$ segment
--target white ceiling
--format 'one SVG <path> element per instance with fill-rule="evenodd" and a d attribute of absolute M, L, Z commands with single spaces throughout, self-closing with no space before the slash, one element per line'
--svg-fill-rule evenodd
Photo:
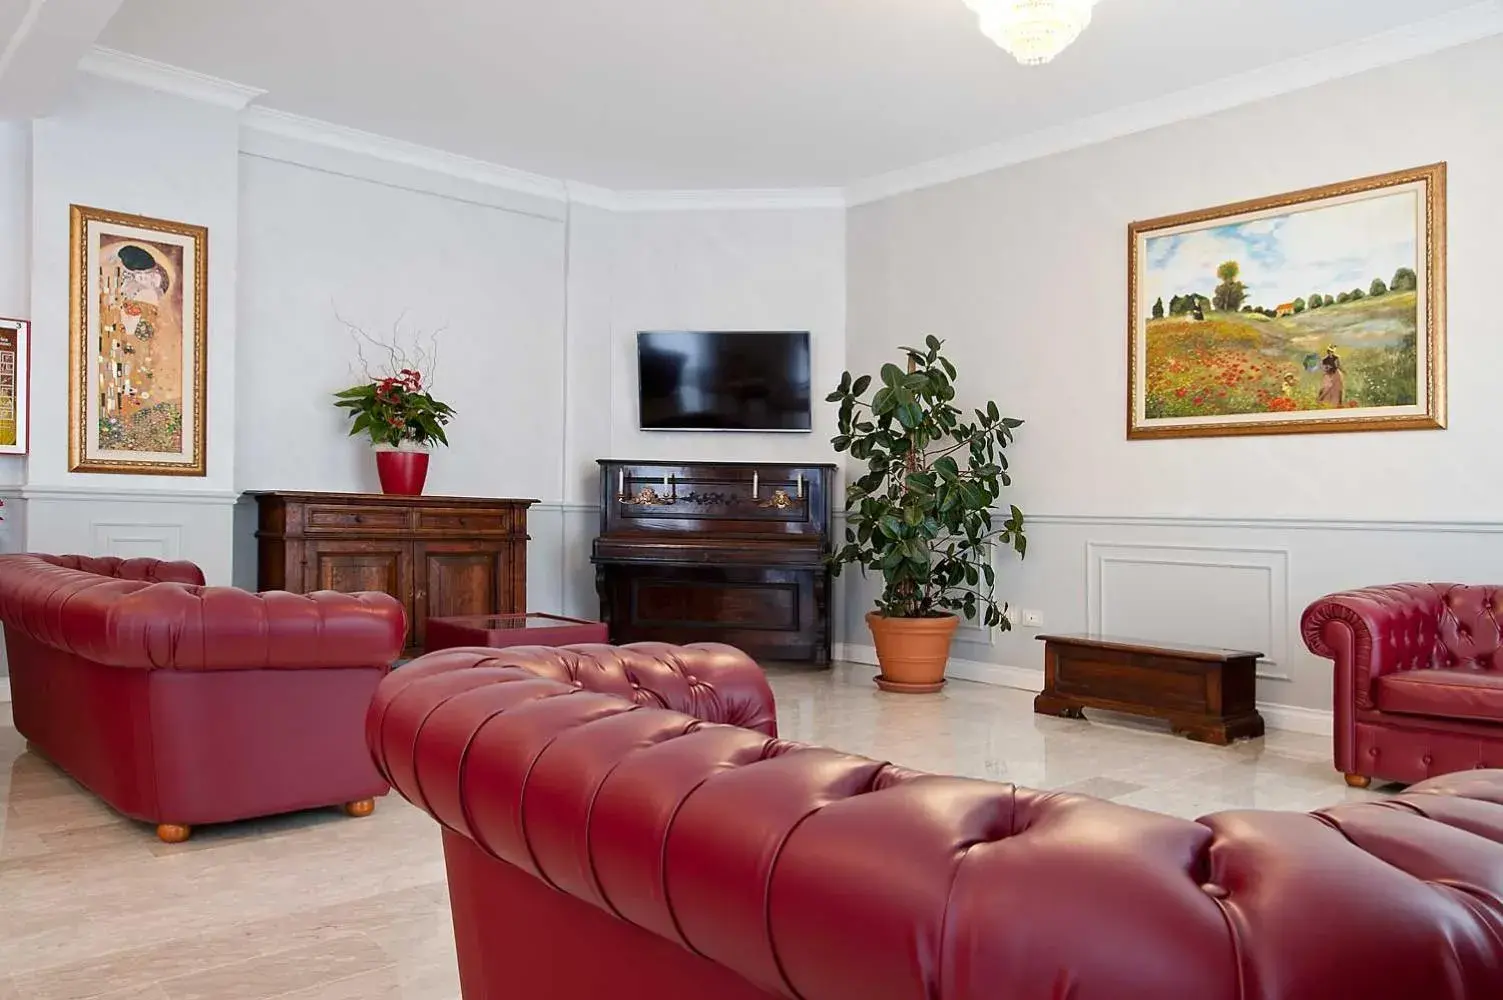
<path fill-rule="evenodd" d="M 99 40 L 106 46 L 268 91 L 258 104 L 541 174 L 619 189 L 706 189 L 834 186 L 1017 137 L 1333 47 L 1478 4 L 1470 0 L 1100 0 L 1091 29 L 1055 63 L 1024 69 L 982 36 L 962 0 L 126 0 Z"/>

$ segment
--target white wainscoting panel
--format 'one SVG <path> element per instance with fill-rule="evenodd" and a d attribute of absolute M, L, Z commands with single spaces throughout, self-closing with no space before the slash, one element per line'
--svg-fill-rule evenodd
<path fill-rule="evenodd" d="M 1263 654 L 1257 675 L 1264 680 L 1289 683 L 1289 553 L 1287 549 L 1231 548 L 1205 545 L 1091 542 L 1087 544 L 1087 622 L 1089 631 L 1134 638 L 1257 651 Z"/>
<path fill-rule="evenodd" d="M 29 551 L 188 560 L 198 565 L 211 585 L 228 585 L 232 583 L 235 540 L 234 515 L 236 494 L 226 491 L 148 490 L 106 490 L 50 487 L 43 489 L 24 487 L 26 533 L 24 548 Z"/>
<path fill-rule="evenodd" d="M 183 525 L 177 522 L 112 522 L 96 521 L 92 523 L 93 543 L 89 551 L 92 555 L 109 555 L 124 558 L 148 558 L 164 560 L 176 560 L 181 558 Z"/>

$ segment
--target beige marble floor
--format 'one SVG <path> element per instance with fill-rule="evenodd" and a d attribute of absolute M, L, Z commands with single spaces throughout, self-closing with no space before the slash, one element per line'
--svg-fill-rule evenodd
<path fill-rule="evenodd" d="M 149 828 L 123 820 L 26 748 L 0 704 L 0 1000 L 456 1000 L 458 992 L 437 828 L 425 815 L 390 795 L 370 819 L 348 819 L 331 810 L 199 830 L 187 845 L 160 845 Z M 1190 743 L 1126 718 L 1074 722 L 1033 716 L 1028 693 L 956 682 L 942 695 L 914 697 L 880 694 L 869 683 L 871 668 L 842 666 L 831 672 L 775 671 L 783 735 L 930 770 L 1078 791 L 1190 817 L 1228 808 L 1306 809 L 1379 793 L 1349 791 L 1329 765 L 1328 740 L 1284 733 L 1222 749 Z"/>

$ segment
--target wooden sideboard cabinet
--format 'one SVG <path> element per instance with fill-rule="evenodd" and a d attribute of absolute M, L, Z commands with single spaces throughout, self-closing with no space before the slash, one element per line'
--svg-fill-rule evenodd
<path fill-rule="evenodd" d="M 408 618 L 407 653 L 423 648 L 427 618 L 526 612 L 527 513 L 534 500 L 321 493 L 317 492 L 251 492 L 258 509 L 258 589 L 308 593 L 318 590 L 387 592 L 402 602 Z"/>

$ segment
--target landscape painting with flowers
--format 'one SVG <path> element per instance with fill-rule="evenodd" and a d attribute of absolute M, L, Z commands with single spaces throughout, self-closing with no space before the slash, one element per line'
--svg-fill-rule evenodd
<path fill-rule="evenodd" d="M 1323 431 L 1438 428 L 1444 426 L 1444 255 L 1445 165 L 1439 165 L 1131 225 L 1130 438 Z"/>

